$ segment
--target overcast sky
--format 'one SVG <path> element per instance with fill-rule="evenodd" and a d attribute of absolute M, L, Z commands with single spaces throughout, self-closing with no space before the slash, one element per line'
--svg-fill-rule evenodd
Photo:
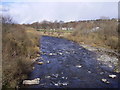
<path fill-rule="evenodd" d="M 53 2 L 48 2 L 45 0 L 47 2 L 40 2 L 33 0 L 30 1 L 32 2 L 22 2 L 19 0 L 17 2 L 14 0 L 3 0 L 1 5 L 0 6 L 0 12 L 1 10 L 3 14 L 8 14 L 12 16 L 14 20 L 15 20 L 19 23 L 31 23 L 36 21 L 40 21 L 39 22 L 44 20 L 53 21 L 58 20 L 66 21 L 83 20 L 98 19 L 102 16 L 106 16 L 112 18 L 118 18 L 118 2 L 116 2 L 118 0 L 111 0 L 115 2 L 82 2 L 78 2 L 75 0 L 75 2 L 59 2 L 51 1 Z M 2 8 L 1 6 L 2 4 Z"/>

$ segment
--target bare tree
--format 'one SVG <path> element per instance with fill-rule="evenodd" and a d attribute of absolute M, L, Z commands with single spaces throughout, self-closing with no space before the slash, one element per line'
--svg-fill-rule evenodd
<path fill-rule="evenodd" d="M 14 24 L 15 23 L 12 18 L 12 17 L 8 15 L 6 16 L 2 16 L 2 24 Z"/>

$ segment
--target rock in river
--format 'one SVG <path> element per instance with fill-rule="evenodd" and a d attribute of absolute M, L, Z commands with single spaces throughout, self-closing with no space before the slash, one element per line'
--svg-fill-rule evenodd
<path fill-rule="evenodd" d="M 102 79 L 102 82 L 104 82 L 108 84 L 109 83 L 111 83 L 106 79 Z"/>
<path fill-rule="evenodd" d="M 109 75 L 110 78 L 116 78 L 118 76 L 114 75 Z"/>
<path fill-rule="evenodd" d="M 42 65 L 44 63 L 42 62 L 38 62 L 39 65 Z"/>
<path fill-rule="evenodd" d="M 81 68 L 83 66 L 79 65 L 76 65 L 77 68 Z"/>
<path fill-rule="evenodd" d="M 40 83 L 40 78 L 35 78 L 37 79 L 29 80 L 24 80 L 23 83 L 25 85 L 32 85 L 35 84 L 33 85 L 38 84 Z"/>

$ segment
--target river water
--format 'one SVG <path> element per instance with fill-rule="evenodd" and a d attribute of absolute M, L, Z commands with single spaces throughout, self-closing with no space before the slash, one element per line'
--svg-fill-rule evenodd
<path fill-rule="evenodd" d="M 100 61 L 96 60 L 96 54 L 71 41 L 64 39 L 57 38 L 53 37 L 46 36 L 42 36 L 40 40 L 41 55 L 41 59 L 38 60 L 38 62 L 42 61 L 43 63 L 44 64 L 40 65 L 36 63 L 34 67 L 36 68 L 31 72 L 29 79 L 41 78 L 39 85 L 35 85 L 27 86 L 29 88 L 67 88 L 65 87 L 72 88 L 117 88 L 118 86 L 118 76 L 117 73 L 107 70 L 103 68 L 101 68 L 101 64 Z M 115 78 L 110 78 L 109 75 L 110 75 L 113 74 L 117 75 L 117 77 Z M 102 79 L 106 79 L 109 83 L 103 82 Z"/>

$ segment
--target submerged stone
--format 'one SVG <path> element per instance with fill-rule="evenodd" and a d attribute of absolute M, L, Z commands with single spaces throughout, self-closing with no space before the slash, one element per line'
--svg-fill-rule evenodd
<path fill-rule="evenodd" d="M 77 68 L 81 68 L 83 66 L 79 65 L 76 65 Z"/>
<path fill-rule="evenodd" d="M 45 78 L 50 78 L 52 76 L 45 76 Z"/>

